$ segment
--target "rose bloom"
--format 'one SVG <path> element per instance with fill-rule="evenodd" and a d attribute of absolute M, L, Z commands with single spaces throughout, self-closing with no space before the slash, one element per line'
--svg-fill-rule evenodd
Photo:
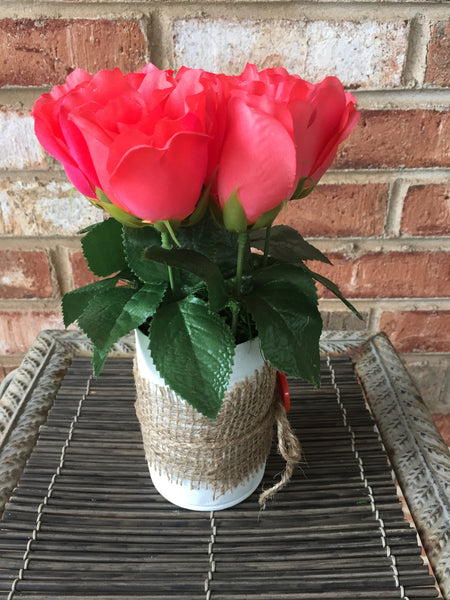
<path fill-rule="evenodd" d="M 103 70 L 92 76 L 78 68 L 69 75 L 65 85 L 55 87 L 51 92 L 40 97 L 33 107 L 36 134 L 43 147 L 61 162 L 70 180 L 81 193 L 96 201 L 96 188 L 102 190 L 113 204 L 123 211 L 152 223 L 160 220 L 175 219 L 183 220 L 193 212 L 204 185 L 214 172 L 223 137 L 225 112 L 221 106 L 223 94 L 219 80 L 213 75 L 199 70 L 181 69 L 174 79 L 172 71 L 161 71 L 149 63 L 141 72 L 124 74 L 119 69 Z"/>
<path fill-rule="evenodd" d="M 222 81 L 228 98 L 228 113 L 227 126 L 213 191 L 216 202 L 222 207 L 235 189 L 247 217 L 248 224 L 252 224 L 265 212 L 273 209 L 292 196 L 300 180 L 304 178 L 311 178 L 305 185 L 309 187 L 316 183 L 333 161 L 339 144 L 351 133 L 359 118 L 359 113 L 355 108 L 355 99 L 351 94 L 345 92 L 340 81 L 334 77 L 328 77 L 318 84 L 309 83 L 281 68 L 268 69 L 258 72 L 254 65 L 248 64 L 242 74 L 235 77 L 223 77 Z"/>

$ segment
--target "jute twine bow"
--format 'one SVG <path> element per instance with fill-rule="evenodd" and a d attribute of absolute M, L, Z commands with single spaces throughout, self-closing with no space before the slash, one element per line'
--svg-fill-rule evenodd
<path fill-rule="evenodd" d="M 294 470 L 301 458 L 301 448 L 300 443 L 293 431 L 290 425 L 285 408 L 278 393 L 276 391 L 274 400 L 275 404 L 275 419 L 277 427 L 278 450 L 286 463 L 285 469 L 279 482 L 274 485 L 269 489 L 264 491 L 260 494 L 259 501 L 260 506 L 264 508 L 267 501 L 273 499 L 276 493 L 284 487 L 290 480 L 293 474 Z"/>

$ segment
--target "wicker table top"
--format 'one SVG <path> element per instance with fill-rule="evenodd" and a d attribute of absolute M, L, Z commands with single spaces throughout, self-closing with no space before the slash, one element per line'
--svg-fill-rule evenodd
<path fill-rule="evenodd" d="M 0 525 L 0 599 L 99 599 L 286 600 L 400 598 L 415 600 L 439 597 L 436 582 L 421 559 L 415 531 L 404 517 L 393 479 L 400 480 L 445 596 L 448 592 L 448 529 L 446 483 L 443 471 L 449 454 L 440 456 L 439 436 L 431 430 L 422 405 L 408 407 L 414 424 L 421 418 L 421 444 L 433 452 L 433 466 L 425 449 L 411 459 L 416 433 L 407 423 L 400 426 L 378 378 L 377 387 L 384 399 L 381 404 L 367 390 L 374 372 L 392 375 L 396 356 L 385 338 L 367 341 L 354 337 L 325 339 L 321 390 L 291 380 L 292 407 L 289 418 L 303 446 L 303 461 L 291 483 L 261 512 L 256 501 L 260 490 L 236 508 L 206 514 L 181 510 L 162 499 L 151 485 L 133 404 L 132 344 L 129 340 L 115 350 L 99 379 L 92 379 L 87 343 L 83 336 L 43 333 L 9 389 L 2 408 L 15 407 L 2 444 L 3 497 L 9 496 Z M 268 487 L 284 466 L 275 451 L 270 456 L 262 486 Z M 394 404 L 407 420 L 401 396 L 410 384 L 395 372 L 400 389 Z M 376 350 L 367 350 L 368 343 L 381 349 L 376 370 L 371 363 Z M 28 446 L 35 447 L 20 477 Z M 363 387 L 377 423 L 377 429 L 363 397 Z M 40 433 L 36 444 L 36 430 L 41 422 Z M 406 406 L 416 397 L 408 394 Z M 385 449 L 395 469 L 394 477 Z M 8 491 L 21 476 L 12 494 Z M 428 476 L 428 490 L 421 488 Z"/>

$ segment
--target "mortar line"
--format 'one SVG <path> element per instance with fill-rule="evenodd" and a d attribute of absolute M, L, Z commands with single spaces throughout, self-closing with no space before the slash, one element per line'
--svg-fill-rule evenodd
<path fill-rule="evenodd" d="M 396 179 L 391 185 L 388 194 L 388 198 L 385 225 L 385 235 L 390 238 L 400 237 L 401 233 L 401 221 L 404 201 L 409 188 L 409 183 L 402 179 Z"/>
<path fill-rule="evenodd" d="M 281 0 L 257 2 L 247 0 L 243 2 L 233 1 L 234 14 L 240 11 L 239 18 L 251 18 L 256 14 L 266 18 L 273 16 L 274 10 L 288 18 L 315 20 L 336 20 L 359 18 L 390 21 L 412 19 L 419 13 L 424 12 L 434 21 L 446 17 L 446 6 L 441 2 L 383 2 L 382 4 L 365 1 L 349 2 L 330 2 L 326 1 L 312 2 L 307 1 L 294 3 Z M 110 2 L 102 2 L 101 6 L 104 18 L 115 20 L 126 18 L 138 19 L 140 15 L 149 15 L 153 9 L 163 7 L 165 12 L 172 18 L 177 18 L 203 11 L 207 18 L 229 18 L 230 2 L 223 1 L 213 5 L 207 0 L 188 3 L 176 1 L 169 5 L 163 0 L 157 0 L 149 4 L 144 3 Z M 53 18 L 73 18 L 74 14 L 79 18 L 98 18 L 98 5 L 87 2 L 79 5 L 59 1 L 51 2 L 38 2 L 30 5 L 18 6 L 16 2 L 3 0 L 0 4 L 0 8 L 5 17 L 38 19 Z"/>
<path fill-rule="evenodd" d="M 408 46 L 403 73 L 402 82 L 406 87 L 415 88 L 422 86 L 424 84 L 426 67 L 427 49 L 428 43 L 430 39 L 430 20 L 426 17 L 424 13 L 419 13 L 411 19 L 408 40 Z"/>

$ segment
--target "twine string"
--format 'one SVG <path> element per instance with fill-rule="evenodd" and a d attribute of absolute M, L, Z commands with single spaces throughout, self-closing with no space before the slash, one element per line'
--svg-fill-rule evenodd
<path fill-rule="evenodd" d="M 280 481 L 275 484 L 270 488 L 261 493 L 259 500 L 260 506 L 264 508 L 267 501 L 273 499 L 276 493 L 284 487 L 290 480 L 296 467 L 301 459 L 301 448 L 300 443 L 293 431 L 290 425 L 285 408 L 280 398 L 277 397 L 275 404 L 275 417 L 277 428 L 278 450 L 285 461 L 286 465 Z"/>

